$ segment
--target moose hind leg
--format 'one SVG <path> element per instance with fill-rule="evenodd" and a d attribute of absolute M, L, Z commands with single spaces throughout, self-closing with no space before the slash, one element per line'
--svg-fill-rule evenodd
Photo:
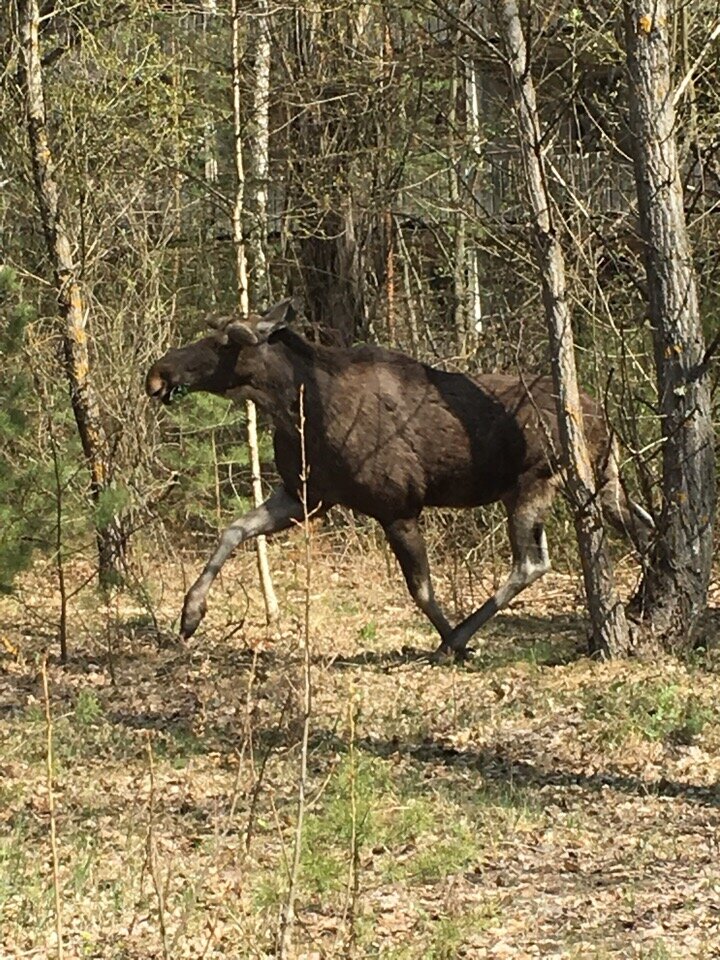
<path fill-rule="evenodd" d="M 621 535 L 630 540 L 640 556 L 643 557 L 648 551 L 655 527 L 652 517 L 644 508 L 630 499 L 618 481 L 615 485 L 605 486 L 601 491 L 601 500 L 604 517 Z"/>
<path fill-rule="evenodd" d="M 452 634 L 452 629 L 435 599 L 431 579 L 426 546 L 416 518 L 397 520 L 383 526 L 385 535 L 400 565 L 410 592 L 416 604 L 439 632 L 444 642 Z"/>
<path fill-rule="evenodd" d="M 239 544 L 262 534 L 267 535 L 287 528 L 295 521 L 301 520 L 303 516 L 303 508 L 299 501 L 288 494 L 281 486 L 275 490 L 267 500 L 231 524 L 223 533 L 216 549 L 199 576 L 186 595 L 182 611 L 180 635 L 185 639 L 189 638 L 196 630 L 206 613 L 206 596 L 212 584 L 232 552 Z"/>
<path fill-rule="evenodd" d="M 623 536 L 631 541 L 641 558 L 647 553 L 655 528 L 654 520 L 647 511 L 628 496 L 621 481 L 618 459 L 617 444 L 614 443 L 601 477 L 600 496 L 604 518 Z"/>
<path fill-rule="evenodd" d="M 520 592 L 548 572 L 551 566 L 543 520 L 545 510 L 534 508 L 515 509 L 508 507 L 508 525 L 513 557 L 513 566 L 509 576 L 497 591 L 477 610 L 460 623 L 437 651 L 437 655 L 443 655 L 451 651 L 461 655 L 471 637 L 500 610 L 507 606 Z"/>

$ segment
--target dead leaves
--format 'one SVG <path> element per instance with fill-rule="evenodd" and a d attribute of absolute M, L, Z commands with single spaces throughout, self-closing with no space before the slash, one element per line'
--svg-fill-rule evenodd
<path fill-rule="evenodd" d="M 576 960 L 587 957 L 651 958 L 720 956 L 720 874 L 717 838 L 720 826 L 720 676 L 712 654 L 701 668 L 675 662 L 598 664 L 577 656 L 583 624 L 575 619 L 575 581 L 556 574 L 491 626 L 468 667 L 430 668 L 395 655 L 404 645 L 427 650 L 434 644 L 395 579 L 385 578 L 382 558 L 371 551 L 342 561 L 349 570 L 313 602 L 315 697 L 310 756 L 311 870 L 300 894 L 298 959 L 345 957 L 350 939 L 347 773 L 348 705 L 352 701 L 358 771 L 370 770 L 363 791 L 354 929 L 356 957 Z M 152 742 L 154 769 L 153 851 L 163 892 L 168 941 L 177 940 L 172 957 L 271 957 L 294 809 L 299 709 L 296 693 L 300 667 L 291 613 L 273 645 L 263 649 L 262 605 L 256 596 L 242 635 L 223 640 L 234 614 L 230 573 L 225 607 L 219 594 L 215 625 L 185 648 L 157 646 L 151 633 L 123 629 L 122 598 L 111 611 L 85 610 L 68 668 L 50 667 L 57 745 L 58 843 L 70 956 L 138 960 L 162 957 L 161 934 L 146 862 L 149 794 L 147 743 Z M 6 636 L 23 654 L 16 659 L 0 650 L 0 957 L 47 955 L 47 814 L 35 654 L 48 642 L 27 622 Z M 687 703 L 702 717 L 685 743 L 670 736 Z M 157 615 L 162 627 L 176 616 L 180 598 L 169 590 Z M 117 686 L 109 681 L 106 638 L 112 632 Z M 332 579 L 333 559 L 319 556 L 318 583 Z M 248 582 L 254 577 L 253 557 L 238 561 Z M 244 845 L 252 808 L 251 852 Z M 134 624 L 140 612 L 127 605 Z"/>

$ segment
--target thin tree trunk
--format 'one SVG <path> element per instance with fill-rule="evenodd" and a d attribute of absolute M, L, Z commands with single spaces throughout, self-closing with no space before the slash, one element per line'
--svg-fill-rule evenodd
<path fill-rule="evenodd" d="M 478 87 L 478 71 L 475 59 L 471 56 L 467 65 L 466 88 L 467 124 L 471 137 L 472 154 L 471 165 L 467 172 L 467 179 L 474 197 L 476 196 L 479 173 L 479 165 L 481 160 L 480 105 Z M 482 301 L 480 283 L 479 252 L 476 246 L 468 252 L 468 294 L 472 334 L 480 335 L 483 330 Z"/>
<path fill-rule="evenodd" d="M 395 272 L 394 239 L 394 219 L 392 211 L 389 207 L 385 210 L 383 218 L 385 258 L 385 297 L 386 329 L 389 345 L 394 348 L 397 344 L 395 295 L 396 293 Z"/>
<path fill-rule="evenodd" d="M 624 610 L 615 589 L 612 565 L 607 551 L 601 513 L 584 434 L 575 363 L 573 331 L 566 292 L 564 257 L 552 216 L 552 203 L 545 176 L 534 84 L 528 68 L 525 39 L 515 0 L 498 3 L 499 20 L 508 64 L 525 180 L 535 228 L 535 251 L 541 278 L 549 339 L 563 459 L 567 470 L 567 485 L 573 505 L 592 633 L 591 644 L 593 651 L 606 655 L 626 654 L 630 648 L 630 636 Z"/>
<path fill-rule="evenodd" d="M 383 214 L 383 234 L 385 258 L 384 270 L 385 280 L 385 309 L 386 331 L 389 346 L 393 347 L 397 346 L 396 313 L 395 241 L 395 221 L 390 200 L 389 198 Z M 383 69 L 386 74 L 385 83 L 392 83 L 392 64 L 394 56 L 390 28 L 387 18 L 388 10 L 383 10 L 384 18 L 382 51 Z"/>
<path fill-rule="evenodd" d="M 254 308 L 271 302 L 271 288 L 266 254 L 268 210 L 270 72 L 271 46 L 267 0 L 256 0 L 256 13 L 249 27 L 249 41 L 252 47 L 250 59 L 254 61 L 253 84 L 253 107 L 248 140 L 248 154 L 251 159 L 246 197 L 248 232 L 248 251 L 251 268 L 250 299 Z"/>
<path fill-rule="evenodd" d="M 55 543 L 56 555 L 55 562 L 58 581 L 58 591 L 60 595 L 60 607 L 58 619 L 58 634 L 61 663 L 66 664 L 68 656 L 67 637 L 68 615 L 68 595 L 65 571 L 65 548 L 63 532 L 64 488 L 61 472 L 61 468 L 52 415 L 48 403 L 47 427 L 53 464 L 53 470 L 55 486 Z"/>
<path fill-rule="evenodd" d="M 232 0 L 231 10 L 232 22 L 232 70 L 235 162 L 236 166 L 236 195 L 232 218 L 233 241 L 236 253 L 236 271 L 239 308 L 244 315 L 250 313 L 250 294 L 248 284 L 247 258 L 243 230 L 246 205 L 245 189 L 246 181 L 243 158 L 242 123 L 240 36 L 240 23 L 239 0 Z M 266 537 L 260 536 L 255 539 L 258 567 L 268 623 L 272 623 L 278 616 L 279 608 L 273 585 L 268 559 Z M 251 464 L 253 496 L 256 507 L 263 501 L 257 428 L 257 416 L 255 406 L 250 400 L 246 404 L 248 440 Z M 264 93 L 266 103 L 268 98 L 267 89 Z M 269 58 L 269 46 L 266 53 Z"/>
<path fill-rule="evenodd" d="M 57 174 L 47 128 L 41 56 L 39 46 L 39 12 L 37 0 L 20 0 L 18 6 L 22 39 L 21 78 L 27 102 L 27 125 L 35 187 L 49 258 L 53 269 L 62 326 L 61 330 L 66 374 L 69 384 L 72 409 L 90 476 L 90 494 L 96 507 L 109 484 L 105 454 L 107 447 L 92 379 L 87 330 L 87 314 L 82 291 L 73 259 L 69 228 L 61 208 Z M 95 524 L 100 582 L 106 584 L 116 579 L 125 541 L 118 520 L 113 517 L 101 526 Z"/>
<path fill-rule="evenodd" d="M 457 106 L 460 91 L 465 95 L 464 67 L 460 58 L 455 56 L 450 92 L 448 155 L 450 160 L 450 204 L 453 212 L 454 226 L 453 312 L 453 319 L 457 352 L 459 357 L 464 357 L 466 350 L 466 244 L 466 216 L 461 204 L 462 175 L 457 147 L 459 132 L 459 122 Z M 459 44 L 461 36 L 458 32 L 456 40 Z"/>
<path fill-rule="evenodd" d="M 675 649 L 690 646 L 699 620 L 706 607 L 712 560 L 712 524 L 716 498 L 710 384 L 703 367 L 705 345 L 699 311 L 693 261 L 687 234 L 681 181 L 678 167 L 668 31 L 670 23 L 667 0 L 654 0 L 652 5 L 624 2 L 631 115 L 641 232 L 644 242 L 663 445 L 663 503 L 654 553 L 638 594 L 640 608 L 651 625 L 654 636 L 666 648 Z"/>

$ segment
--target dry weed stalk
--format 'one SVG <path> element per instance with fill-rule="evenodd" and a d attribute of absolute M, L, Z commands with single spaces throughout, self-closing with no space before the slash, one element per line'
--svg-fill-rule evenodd
<path fill-rule="evenodd" d="M 356 726 L 357 710 L 354 691 L 352 687 L 348 693 L 348 727 L 349 739 L 348 746 L 351 831 L 349 849 L 350 857 L 344 914 L 343 918 L 348 927 L 344 947 L 344 955 L 350 957 L 355 955 L 357 935 L 356 920 L 357 916 L 360 886 L 360 850 L 358 817 L 357 762 L 357 741 Z"/>
<path fill-rule="evenodd" d="M 53 725 L 50 704 L 47 670 L 47 660 L 44 656 L 41 666 L 46 724 L 46 779 L 48 795 L 48 802 L 53 883 L 54 889 L 54 905 L 58 960 L 64 960 L 62 908 L 59 879 L 59 866 L 55 810 L 53 782 Z"/>
<path fill-rule="evenodd" d="M 308 473 L 305 444 L 305 433 L 304 384 L 299 389 L 299 428 L 301 447 L 301 495 L 303 510 L 304 555 L 305 565 L 303 652 L 303 721 L 296 821 L 292 861 L 290 867 L 287 896 L 283 907 L 278 940 L 278 959 L 286 957 L 291 946 L 295 915 L 295 906 L 299 877 L 303 828 L 306 803 L 308 745 L 312 706 L 312 684 L 310 646 L 311 584 L 311 539 L 310 524 L 311 514 L 308 508 L 307 490 Z"/>
<path fill-rule="evenodd" d="M 187 898 L 176 927 L 169 949 L 170 955 L 174 956 L 182 938 L 186 935 L 191 918 L 197 910 L 198 900 L 198 892 L 206 881 L 212 869 L 216 866 L 217 860 L 209 860 L 192 884 L 192 897 Z M 237 751 L 238 764 L 234 780 L 230 803 L 227 815 L 225 828 L 216 832 L 216 848 L 220 850 L 220 845 L 230 832 L 235 814 L 240 793 L 240 781 L 243 768 L 246 746 L 245 742 L 241 751 Z M 204 947 L 197 960 L 204 960 L 214 940 L 220 917 L 221 907 L 216 907 L 213 916 L 209 918 L 206 925 L 208 932 Z M 228 881 L 224 884 L 222 900 L 232 884 Z"/>
<path fill-rule="evenodd" d="M 54 429 L 52 416 L 49 405 L 46 420 L 53 464 L 55 512 L 55 560 L 58 588 L 60 596 L 60 608 L 58 624 L 58 630 L 60 649 L 60 657 L 63 664 L 67 663 L 67 654 L 68 595 L 66 586 L 63 527 L 64 494 L 65 490 L 61 473 L 60 461 Z"/>
<path fill-rule="evenodd" d="M 146 863 L 152 882 L 157 904 L 158 920 L 160 928 L 163 956 L 164 960 L 169 960 L 170 954 L 168 947 L 167 927 L 165 913 L 166 889 L 161 882 L 160 870 L 158 865 L 157 850 L 155 835 L 155 801 L 156 793 L 154 761 L 151 735 L 148 735 L 147 746 L 150 782 L 150 793 L 148 803 L 148 827 L 146 841 Z"/>
<path fill-rule="evenodd" d="M 253 652 L 245 699 L 245 737 L 241 750 L 237 751 L 238 764 L 224 827 L 218 830 L 216 837 L 216 848 L 220 852 L 222 842 L 231 834 L 241 794 L 249 792 L 250 799 L 246 825 L 242 844 L 234 859 L 236 875 L 241 875 L 250 851 L 253 838 L 259 799 L 265 780 L 266 767 L 274 750 L 272 741 L 265 750 L 258 766 L 256 759 L 252 715 L 254 703 L 254 692 L 257 676 L 259 648 L 255 647 Z M 207 921 L 207 933 L 204 946 L 197 959 L 204 960 L 213 944 L 222 912 L 222 904 L 235 881 L 233 877 L 224 882 L 221 893 L 216 892 L 218 905 Z M 170 955 L 174 956 L 183 937 L 187 932 L 189 921 L 196 911 L 198 899 L 195 894 L 185 905 L 170 945 Z M 205 883 L 211 871 L 218 861 L 209 860 L 194 882 L 194 891 L 199 890 Z M 290 690 L 284 702 L 275 727 L 276 732 L 281 729 L 291 701 L 292 692 Z M 247 762 L 252 784 L 248 791 L 241 790 L 241 778 Z"/>

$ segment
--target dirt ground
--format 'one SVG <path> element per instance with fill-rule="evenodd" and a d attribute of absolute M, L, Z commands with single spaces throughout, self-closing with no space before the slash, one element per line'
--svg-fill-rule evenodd
<path fill-rule="evenodd" d="M 586 658 L 578 578 L 555 573 L 534 586 L 484 631 L 467 665 L 432 667 L 417 656 L 435 646 L 435 638 L 407 597 L 398 572 L 379 549 L 331 536 L 313 543 L 309 605 L 311 704 L 308 732 L 306 798 L 290 957 L 319 958 L 707 958 L 720 958 L 720 861 L 718 854 L 720 787 L 720 657 L 712 648 L 685 661 L 601 663 Z M 60 926 L 65 958 L 274 958 L 287 898 L 297 820 L 304 712 L 305 569 L 302 536 L 297 533 L 270 546 L 283 620 L 267 634 L 252 551 L 233 560 L 213 593 L 207 620 L 187 646 L 173 641 L 182 593 L 201 560 L 184 558 L 151 565 L 129 589 L 106 600 L 87 585 L 70 602 L 69 664 L 58 664 L 55 636 L 59 601 L 51 570 L 37 569 L 22 582 L 18 599 L 0 599 L 0 957 L 15 958 L 57 956 L 58 914 L 54 893 L 51 820 L 56 834 Z M 491 578 L 451 577 L 439 568 L 439 595 L 467 611 L 492 585 Z M 51 818 L 42 658 L 46 650 L 54 759 Z M 78 588 L 87 572 L 80 564 L 70 572 Z"/>

